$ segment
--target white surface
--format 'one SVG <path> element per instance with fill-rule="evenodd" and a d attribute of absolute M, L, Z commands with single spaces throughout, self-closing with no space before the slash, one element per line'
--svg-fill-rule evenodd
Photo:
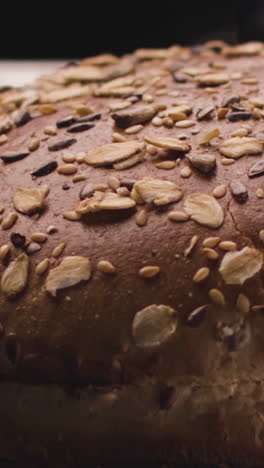
<path fill-rule="evenodd" d="M 8 85 L 17 86 L 21 86 L 29 83 L 35 79 L 43 74 L 49 73 L 55 70 L 66 63 L 66 59 L 65 61 L 0 61 L 0 86 Z"/>

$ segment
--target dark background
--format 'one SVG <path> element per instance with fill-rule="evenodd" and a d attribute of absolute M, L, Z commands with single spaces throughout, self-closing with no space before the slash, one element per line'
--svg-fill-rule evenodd
<path fill-rule="evenodd" d="M 93 55 L 107 51 L 119 54 L 131 51 L 140 47 L 167 47 L 176 43 L 187 45 L 200 43 L 206 40 L 218 38 L 233 43 L 249 40 L 264 40 L 264 0 L 241 1 L 229 0 L 222 0 L 208 2 L 185 0 L 166 3 L 162 2 L 148 3 L 147 7 L 142 6 L 143 2 L 123 2 L 124 6 L 114 6 L 108 7 L 103 5 L 111 2 L 101 2 L 98 7 L 92 6 L 91 2 L 72 2 L 58 7 L 41 2 L 37 7 L 18 6 L 14 4 L 9 7 L 1 5 L 0 12 L 1 17 L 0 34 L 0 58 L 30 59 L 35 58 L 72 58 Z"/>

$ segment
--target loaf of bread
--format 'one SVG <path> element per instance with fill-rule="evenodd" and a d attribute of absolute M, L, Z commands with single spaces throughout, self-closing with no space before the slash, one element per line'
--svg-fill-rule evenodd
<path fill-rule="evenodd" d="M 176 46 L 165 49 L 141 49 L 121 58 L 106 54 L 71 63 L 25 88 L 2 88 L 0 96 L 0 286 L 0 421 L 0 459 L 20 463 L 24 461 L 51 466 L 126 465 L 138 463 L 173 464 L 213 464 L 217 466 L 264 466 L 264 297 L 263 274 L 264 212 L 264 44 L 256 42 L 230 46 L 218 40 L 191 48 Z"/>

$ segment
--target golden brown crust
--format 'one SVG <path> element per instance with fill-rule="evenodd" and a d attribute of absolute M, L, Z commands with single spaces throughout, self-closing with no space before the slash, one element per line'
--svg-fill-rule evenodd
<path fill-rule="evenodd" d="M 30 421 L 41 393 L 50 392 L 55 405 L 57 392 L 63 391 L 54 384 L 93 385 L 116 396 L 109 416 L 102 416 L 96 428 L 104 439 L 113 429 L 103 433 L 104 417 L 111 418 L 121 425 L 115 440 L 111 439 L 112 453 L 105 448 L 106 458 L 115 459 L 121 434 L 126 438 L 124 427 L 131 427 L 127 439 L 138 434 L 140 456 L 148 458 L 156 442 L 165 449 L 172 438 L 172 458 L 177 446 L 197 444 L 197 460 L 239 459 L 240 440 L 248 440 L 244 457 L 261 457 L 262 415 L 263 341 L 262 337 L 264 293 L 262 277 L 263 229 L 262 209 L 264 193 L 260 166 L 249 178 L 249 168 L 263 158 L 263 113 L 262 78 L 264 63 L 263 45 L 253 44 L 231 50 L 223 44 L 222 52 L 214 52 L 209 43 L 197 54 L 190 49 L 175 47 L 160 51 L 141 50 L 114 63 L 69 67 L 42 79 L 28 90 L 12 90 L 0 94 L 0 127 L 9 140 L 1 146 L 0 159 L 1 188 L 0 263 L 2 289 L 0 293 L 0 319 L 3 329 L 0 345 L 0 372 L 6 382 L 0 385 L 3 396 L 9 394 L 7 404 L 11 406 L 15 391 L 32 395 L 32 405 L 24 417 Z M 90 412 L 89 398 L 73 403 L 70 397 L 60 396 L 66 418 L 74 418 L 75 411 Z M 239 440 L 231 418 L 240 418 L 246 428 Z M 91 441 L 94 427 L 85 424 L 80 431 Z M 163 402 L 156 395 L 164 388 L 171 389 Z M 33 119 L 14 109 L 22 103 Z M 180 399 L 170 402 L 171 395 L 180 386 Z M 205 393 L 196 398 L 190 389 L 196 386 Z M 48 422 L 46 433 L 36 435 L 36 440 L 52 433 Z M 202 439 L 208 441 L 209 453 L 203 453 Z M 47 451 L 55 449 L 47 437 Z M 59 426 L 65 416 L 56 414 Z M 69 423 L 64 431 L 74 431 Z M 125 141 L 137 142 L 126 146 Z M 217 433 L 211 434 L 212 424 Z M 20 189 L 39 189 L 25 192 Z"/>

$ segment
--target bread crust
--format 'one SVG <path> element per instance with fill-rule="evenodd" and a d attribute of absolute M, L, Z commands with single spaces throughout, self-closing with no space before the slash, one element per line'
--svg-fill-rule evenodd
<path fill-rule="evenodd" d="M 29 152 L 22 160 L 0 162 L 2 221 L 0 227 L 0 246 L 11 246 L 1 263 L 0 319 L 2 326 L 0 345 L 0 415 L 6 430 L 0 441 L 0 457 L 18 461 L 29 456 L 56 462 L 74 460 L 78 462 L 171 461 L 202 463 L 232 462 L 242 466 L 263 465 L 263 320 L 264 298 L 262 260 L 263 200 L 262 177 L 248 177 L 249 167 L 262 159 L 263 122 L 262 81 L 264 57 L 262 44 L 232 48 L 222 43 L 221 52 L 208 42 L 199 51 L 175 46 L 164 51 L 138 51 L 106 66 L 93 65 L 93 60 L 63 69 L 40 80 L 27 90 L 11 90 L 0 93 L 1 119 L 11 119 L 2 128 L 8 139 L 1 147 L 0 157 Z M 118 143 L 116 139 L 140 143 L 129 156 L 120 156 L 114 151 L 110 166 L 99 162 L 82 161 L 99 146 Z M 14 206 L 14 194 L 22 188 L 41 190 L 40 208 L 23 213 Z M 90 259 L 81 272 L 78 268 L 50 286 L 47 279 L 66 257 Z M 221 147 L 231 138 L 238 138 L 243 150 L 243 138 L 250 138 L 250 146 L 239 158 L 225 155 Z M 238 279 L 223 267 L 223 261 L 242 251 L 242 263 L 227 268 L 238 268 Z M 29 269 L 22 281 L 13 262 L 23 253 L 29 260 Z M 115 170 L 114 165 L 143 153 L 144 159 L 132 167 Z M 144 137 L 178 139 L 178 151 L 159 147 L 177 143 L 144 141 Z M 170 181 L 178 187 L 167 186 L 153 195 L 147 185 L 154 181 Z M 16 108 L 20 105 L 33 117 L 16 126 Z M 32 173 L 53 160 L 58 163 L 49 174 L 32 177 Z M 135 316 L 150 306 L 151 321 L 143 311 L 143 332 L 135 327 Z M 192 155 L 215 155 L 216 164 L 198 161 L 196 167 Z M 185 212 L 186 221 L 174 222 L 167 217 L 170 211 Z M 232 182 L 242 182 L 248 196 L 232 193 Z M 200 204 L 204 194 L 209 195 L 210 215 Z M 176 162 L 169 170 L 155 165 L 163 160 Z M 30 240 L 33 233 L 45 233 L 48 237 L 39 242 Z M 17 215 L 15 223 L 6 229 L 6 217 L 12 213 Z M 41 274 L 36 274 L 36 267 L 47 258 L 47 269 Z M 71 89 L 75 97 L 52 103 Z M 140 112 L 144 113 L 142 128 L 127 133 L 127 128 L 140 125 Z M 91 117 L 89 127 L 68 131 L 87 122 L 78 122 L 83 119 Z M 153 318 L 161 320 L 159 327 L 169 327 L 160 335 Z M 125 197 L 132 203 L 126 208 L 119 208 Z M 201 139 L 211 133 L 213 139 L 201 145 Z M 85 197 L 80 196 L 81 189 L 88 184 Z M 190 196 L 198 194 L 194 209 Z M 247 122 L 238 114 L 250 113 Z M 85 176 L 85 180 L 73 181 L 75 176 Z M 208 238 L 219 238 L 216 246 Z M 168 315 L 166 323 L 159 310 Z M 132 95 L 135 102 L 126 108 Z M 112 210 L 99 207 L 113 204 Z M 142 106 L 154 108 L 140 111 Z M 68 140 L 75 140 L 66 148 Z M 174 311 L 170 317 L 168 307 Z"/>

